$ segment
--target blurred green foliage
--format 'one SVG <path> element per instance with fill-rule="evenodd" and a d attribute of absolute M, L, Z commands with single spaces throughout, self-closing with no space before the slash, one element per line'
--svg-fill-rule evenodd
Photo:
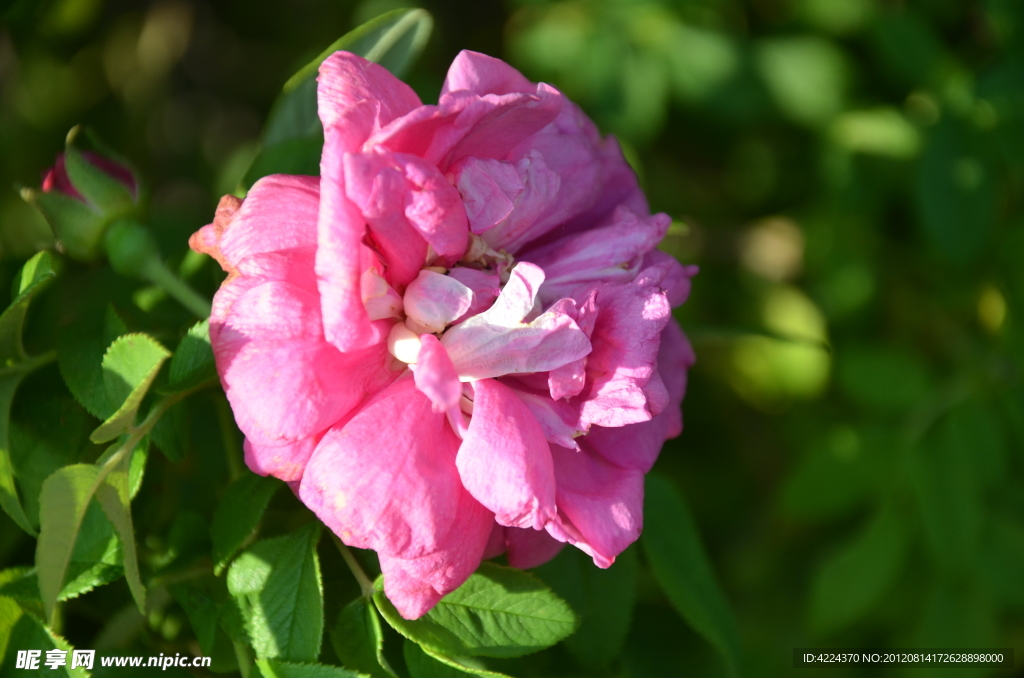
<path fill-rule="evenodd" d="M 220 281 L 214 266 L 186 254 L 187 235 L 211 219 L 218 196 L 235 190 L 256 151 L 261 125 L 284 80 L 349 28 L 392 8 L 418 3 L 434 14 L 437 30 L 408 79 L 426 101 L 435 100 L 447 63 L 463 47 L 504 57 L 532 78 L 559 86 L 623 144 L 656 210 L 677 219 L 663 248 L 703 270 L 679 316 L 699 355 L 684 406 L 687 430 L 667 445 L 657 468 L 682 488 L 739 625 L 743 676 L 789 675 L 793 646 L 1024 647 L 1024 266 L 1024 5 L 1014 0 L 609 0 L 427 1 L 229 0 L 8 0 L 0 4 L 0 266 L 5 280 L 50 237 L 45 223 L 7 186 L 36 185 L 72 125 L 84 121 L 137 166 L 149 184 L 156 236 L 172 267 L 209 295 Z M 208 434 L 229 414 L 223 401 L 212 395 L 190 402 L 185 461 L 146 477 L 144 490 L 160 498 L 134 511 L 140 560 L 166 584 L 191 564 L 213 510 L 232 470 L 221 448 L 237 453 L 238 438 Z M 642 557 L 635 573 L 637 604 L 621 658 L 599 671 L 580 658 L 584 640 L 497 667 L 513 675 L 725 675 L 726 666 L 670 605 Z M 62 632 L 77 647 L 141 647 L 152 653 L 196 645 L 185 610 L 164 592 L 147 620 L 133 613 L 124 581 L 66 602 Z M 73 319 L 89 298 L 109 298 L 131 329 L 180 326 L 183 336 L 189 317 L 159 293 L 101 272 L 74 266 L 29 318 L 27 341 Z M 80 429 L 88 415 L 69 399 L 31 400 L 61 382 L 55 365 L 27 378 L 14 402 L 11 435 L 54 457 L 53 468 L 72 460 L 40 420 Z M 337 554 L 322 553 L 329 621 L 356 592 Z M 32 564 L 32 540 L 0 514 L 0 559 L 5 567 Z M 265 517 L 270 534 L 296 526 L 294 498 L 278 492 Z M 830 667 L 826 675 L 906 675 L 861 668 Z M 990 675 L 979 668 L 951 668 L 947 675 Z"/>

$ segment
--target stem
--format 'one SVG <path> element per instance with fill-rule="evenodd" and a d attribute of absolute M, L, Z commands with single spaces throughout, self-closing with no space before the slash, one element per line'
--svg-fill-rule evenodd
<path fill-rule="evenodd" d="M 374 593 L 374 586 L 361 567 L 350 550 L 335 534 L 331 533 L 331 536 L 347 565 L 353 574 L 360 586 L 363 597 L 368 598 L 372 597 Z"/>
<path fill-rule="evenodd" d="M 211 303 L 202 297 L 163 264 L 162 261 L 157 260 L 145 268 L 145 276 L 152 282 L 164 290 L 191 312 L 201 318 L 208 318 L 211 312 Z"/>
<path fill-rule="evenodd" d="M 236 641 L 232 641 L 234 648 L 238 665 L 242 678 L 249 678 L 252 665 L 252 661 L 247 648 L 242 644 Z"/>

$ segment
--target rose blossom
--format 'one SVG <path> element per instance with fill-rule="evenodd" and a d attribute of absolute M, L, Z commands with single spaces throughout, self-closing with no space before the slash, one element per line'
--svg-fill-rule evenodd
<path fill-rule="evenodd" d="M 693 352 L 669 309 L 685 301 L 694 272 L 655 249 L 670 223 L 666 214 L 652 215 L 614 139 L 604 139 L 576 106 L 547 84 L 534 85 L 505 63 L 481 54 L 462 51 L 450 68 L 438 105 L 422 105 L 413 91 L 383 68 L 344 51 L 322 62 L 317 97 L 325 134 L 320 177 L 276 175 L 258 180 L 244 201 L 225 196 L 212 223 L 192 236 L 192 248 L 215 256 L 229 275 L 215 297 L 209 332 L 220 376 L 245 441 L 246 461 L 253 471 L 287 480 L 305 504 L 348 545 L 378 551 L 387 594 L 405 618 L 418 618 L 468 577 L 483 559 L 506 553 L 511 566 L 538 566 L 570 542 L 606 568 L 641 532 L 643 481 L 665 440 L 682 432 L 681 403 Z"/>

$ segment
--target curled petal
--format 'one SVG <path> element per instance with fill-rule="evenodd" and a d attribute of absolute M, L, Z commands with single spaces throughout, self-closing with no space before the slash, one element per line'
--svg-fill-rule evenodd
<path fill-rule="evenodd" d="M 443 331 L 446 326 L 467 312 L 473 302 L 473 291 L 455 278 L 433 271 L 421 270 L 416 278 L 408 285 L 404 298 L 404 308 L 409 320 L 410 327 L 414 327 L 421 333 L 437 333 Z"/>
<path fill-rule="evenodd" d="M 458 408 L 462 394 L 462 385 L 444 348 L 433 334 L 424 334 L 421 338 L 420 348 L 416 365 L 412 366 L 416 388 L 431 400 L 434 412 L 448 412 Z"/>
<path fill-rule="evenodd" d="M 457 321 L 467 316 L 475 315 L 490 307 L 501 292 L 500 279 L 498 275 L 461 266 L 456 266 L 449 271 L 449 277 L 459 281 L 471 290 L 473 294 L 473 299 L 471 305 L 462 318 L 455 319 Z"/>
<path fill-rule="evenodd" d="M 245 462 L 250 470 L 260 475 L 276 477 L 287 482 L 296 482 L 300 480 L 309 459 L 312 454 L 319 436 L 312 436 L 281 445 L 268 445 L 255 442 L 251 438 L 246 438 L 243 445 Z"/>
<path fill-rule="evenodd" d="M 456 57 L 450 66 L 441 92 L 442 96 L 452 91 L 467 90 L 477 95 L 492 94 L 503 94 L 534 91 L 537 87 L 515 69 L 503 61 L 478 52 L 463 50 Z"/>

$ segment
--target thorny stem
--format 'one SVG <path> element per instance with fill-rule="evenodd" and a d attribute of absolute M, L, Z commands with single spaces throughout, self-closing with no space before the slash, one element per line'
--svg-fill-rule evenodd
<path fill-rule="evenodd" d="M 374 586 L 361 567 L 350 550 L 335 534 L 331 533 L 331 537 L 339 550 L 343 558 L 359 584 L 364 598 L 369 598 L 373 596 L 374 592 Z"/>

